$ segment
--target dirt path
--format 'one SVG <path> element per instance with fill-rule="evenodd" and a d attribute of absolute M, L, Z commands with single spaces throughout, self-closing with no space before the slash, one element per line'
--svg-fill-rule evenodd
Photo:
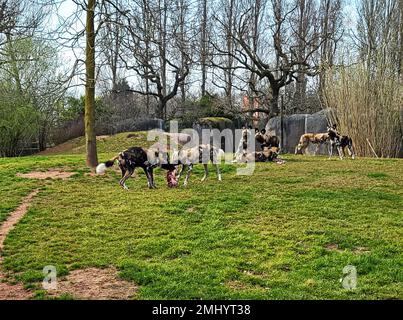
<path fill-rule="evenodd" d="M 28 299 L 32 297 L 32 293 L 24 289 L 22 284 L 18 283 L 16 284 L 12 284 L 7 282 L 7 275 L 3 271 L 1 267 L 2 260 L 3 258 L 1 254 L 4 246 L 4 242 L 8 234 L 27 212 L 33 198 L 38 194 L 39 190 L 36 189 L 26 196 L 23 201 L 20 205 L 6 220 L 0 227 L 0 300 L 19 300 Z"/>
<path fill-rule="evenodd" d="M 49 297 L 57 297 L 63 294 L 68 294 L 77 299 L 94 299 L 98 300 L 121 299 L 131 299 L 137 292 L 138 288 L 134 283 L 119 279 L 117 270 L 113 267 L 103 269 L 89 268 L 72 271 L 66 276 L 58 280 L 57 289 L 48 291 Z M 37 189 L 26 196 L 18 208 L 12 212 L 0 227 L 0 300 L 23 300 L 33 298 L 33 292 L 24 289 L 22 283 L 12 283 L 13 277 L 8 276 L 3 270 L 1 265 L 3 260 L 2 253 L 5 239 L 9 233 L 27 212 L 34 197 L 38 194 L 39 190 Z M 52 178 L 57 179 L 65 179 L 76 173 L 72 172 L 63 172 L 56 170 L 51 170 L 47 172 L 33 172 L 19 176 L 36 179 Z"/>

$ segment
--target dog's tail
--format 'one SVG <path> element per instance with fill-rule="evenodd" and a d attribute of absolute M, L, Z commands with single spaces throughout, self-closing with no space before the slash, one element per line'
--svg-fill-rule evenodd
<path fill-rule="evenodd" d="M 98 164 L 98 166 L 96 168 L 96 173 L 99 174 L 104 174 L 107 168 L 112 167 L 117 159 L 119 158 L 119 155 L 103 163 Z"/>

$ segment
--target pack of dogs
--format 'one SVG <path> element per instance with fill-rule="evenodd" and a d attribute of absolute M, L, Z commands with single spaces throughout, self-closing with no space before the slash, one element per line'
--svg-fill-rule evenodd
<path fill-rule="evenodd" d="M 316 155 L 321 145 L 326 144 L 328 145 L 329 158 L 333 156 L 333 152 L 336 147 L 339 156 L 341 160 L 346 156 L 345 150 L 347 149 L 349 155 L 353 159 L 355 159 L 355 153 L 352 138 L 346 135 L 341 135 L 337 130 L 336 125 L 326 127 L 328 128 L 326 133 L 307 133 L 300 136 L 299 142 L 295 149 L 295 154 L 305 154 L 308 147 L 311 144 L 316 145 L 314 155 Z"/>
<path fill-rule="evenodd" d="M 140 147 L 132 147 L 121 152 L 111 159 L 96 166 L 96 174 L 104 174 L 107 169 L 112 167 L 117 164 L 121 172 L 121 177 L 118 184 L 127 191 L 126 181 L 134 174 L 136 168 L 142 168 L 147 179 L 147 186 L 151 189 L 156 188 L 154 177 L 154 169 L 158 167 L 167 171 L 166 178 L 167 184 L 169 188 L 177 187 L 181 176 L 184 170 L 186 170 L 184 182 L 184 186 L 188 185 L 190 176 L 194 165 L 198 164 L 202 164 L 204 168 L 204 174 L 202 181 L 206 180 L 208 176 L 208 163 L 212 163 L 215 167 L 218 181 L 222 181 L 219 165 L 225 154 L 223 150 L 213 145 L 207 144 L 203 144 L 192 147 L 184 148 L 180 150 L 174 151 L 171 155 L 166 152 L 162 152 L 158 149 L 147 149 Z M 265 129 L 260 130 L 255 128 L 254 136 L 251 127 L 243 127 L 240 142 L 233 162 L 241 163 L 256 162 L 275 162 L 279 164 L 286 163 L 279 157 L 280 149 L 280 142 L 277 136 L 268 134 Z M 351 137 L 345 135 L 341 135 L 337 130 L 335 125 L 327 128 L 327 133 L 306 133 L 301 136 L 298 144 L 295 149 L 295 153 L 304 154 L 310 144 L 316 145 L 314 154 L 316 155 L 320 145 L 327 143 L 329 146 L 329 157 L 333 156 L 333 149 L 336 148 L 341 160 L 345 154 L 345 149 L 347 149 L 350 156 L 354 159 L 355 154 Z M 248 139 L 255 139 L 256 143 L 260 144 L 261 151 L 248 151 Z"/>

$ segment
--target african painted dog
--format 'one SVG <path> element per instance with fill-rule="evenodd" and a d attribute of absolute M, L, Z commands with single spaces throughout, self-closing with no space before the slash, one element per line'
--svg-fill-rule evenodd
<path fill-rule="evenodd" d="M 262 151 L 265 147 L 269 148 L 274 147 L 280 148 L 279 147 L 280 142 L 278 137 L 274 135 L 272 136 L 267 134 L 265 129 L 260 130 L 256 128 L 255 131 L 255 138 L 257 142 L 261 144 Z"/>
<path fill-rule="evenodd" d="M 315 144 L 316 146 L 314 153 L 315 156 L 320 146 L 321 145 L 329 140 L 329 134 L 327 133 L 307 133 L 300 136 L 299 142 L 295 149 L 295 154 L 299 153 L 304 154 L 310 143 Z"/>
<path fill-rule="evenodd" d="M 273 147 L 269 148 L 264 146 L 263 151 L 253 152 L 247 153 L 249 152 L 245 152 L 240 159 L 239 162 L 247 162 L 245 163 L 254 162 L 264 162 L 273 161 L 278 158 L 279 148 L 277 147 Z"/>
<path fill-rule="evenodd" d="M 107 168 L 112 167 L 117 159 L 122 175 L 119 183 L 126 191 L 128 188 L 125 183 L 127 179 L 133 175 L 135 168 L 140 167 L 144 170 L 147 178 L 149 188 L 156 188 L 153 175 L 153 169 L 158 165 L 164 169 L 171 171 L 175 169 L 174 165 L 160 163 L 160 156 L 159 151 L 155 150 L 147 150 L 140 147 L 133 147 L 119 153 L 118 155 L 104 163 L 101 163 L 97 166 L 96 171 L 97 174 L 103 174 Z"/>
<path fill-rule="evenodd" d="M 338 131 L 336 129 L 336 124 L 331 127 L 330 128 L 329 125 L 327 129 L 330 141 L 330 152 L 329 157 L 331 157 L 333 152 L 333 147 L 336 146 L 340 159 L 342 160 L 345 155 L 345 150 L 347 146 L 348 153 L 353 158 L 351 159 L 355 159 L 355 152 L 354 150 L 352 138 L 346 135 L 340 135 Z"/>
<path fill-rule="evenodd" d="M 202 163 L 204 167 L 204 175 L 201 181 L 206 180 L 208 173 L 208 162 L 212 161 L 211 162 L 215 165 L 217 173 L 217 180 L 222 181 L 219 165 L 221 158 L 224 154 L 223 150 L 212 145 L 206 144 L 202 144 L 191 148 L 186 148 L 179 151 L 175 151 L 172 156 L 170 164 L 181 165 L 181 168 L 179 172 L 178 181 L 185 167 L 187 167 L 187 171 L 186 176 L 184 182 L 185 187 L 188 183 L 189 178 L 193 168 L 194 164 Z"/>

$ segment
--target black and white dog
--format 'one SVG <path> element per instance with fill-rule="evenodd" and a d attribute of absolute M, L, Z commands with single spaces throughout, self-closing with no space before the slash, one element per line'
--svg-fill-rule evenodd
<path fill-rule="evenodd" d="M 329 157 L 331 157 L 333 153 L 333 148 L 336 147 L 340 158 L 342 160 L 345 155 L 345 150 L 347 146 L 348 153 L 353 158 L 351 159 L 355 159 L 355 155 L 352 138 L 346 135 L 340 135 L 338 131 L 336 129 L 336 124 L 331 127 L 328 126 L 327 131 L 329 136 L 330 144 L 330 153 Z"/>
<path fill-rule="evenodd" d="M 129 190 L 125 183 L 127 179 L 133 175 L 135 168 L 139 167 L 143 169 L 147 178 L 149 188 L 156 188 L 153 175 L 153 169 L 158 166 L 169 171 L 173 171 L 176 167 L 166 162 L 161 163 L 161 153 L 157 150 L 149 150 L 139 147 L 133 147 L 119 153 L 117 156 L 103 163 L 100 163 L 96 168 L 96 174 L 103 174 L 107 168 L 113 167 L 117 159 L 117 161 L 123 177 L 120 179 L 119 183 L 125 190 Z"/>

